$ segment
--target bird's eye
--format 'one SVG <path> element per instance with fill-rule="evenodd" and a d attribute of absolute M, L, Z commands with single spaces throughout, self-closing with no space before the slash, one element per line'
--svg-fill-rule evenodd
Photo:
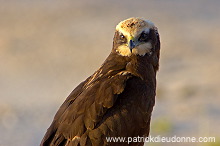
<path fill-rule="evenodd" d="M 126 37 L 122 34 L 119 35 L 120 41 L 120 42 L 125 43 L 126 41 Z"/>
<path fill-rule="evenodd" d="M 120 34 L 120 38 L 121 40 L 125 39 L 125 36 L 122 34 Z"/>
<path fill-rule="evenodd" d="M 144 42 L 148 40 L 148 34 L 144 32 L 143 32 L 140 36 L 138 40 L 141 42 Z"/>

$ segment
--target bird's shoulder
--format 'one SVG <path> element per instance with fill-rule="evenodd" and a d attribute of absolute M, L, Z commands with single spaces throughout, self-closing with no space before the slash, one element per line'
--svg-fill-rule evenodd
<path fill-rule="evenodd" d="M 89 129 L 94 129 L 95 127 L 100 121 L 105 114 L 108 109 L 112 107 L 115 103 L 118 96 L 120 94 L 124 91 L 126 84 L 127 80 L 132 77 L 132 73 L 125 70 L 126 66 L 126 60 L 119 60 L 113 61 L 110 55 L 106 60 L 100 68 L 92 75 L 85 80 L 85 81 L 81 83 L 74 89 L 61 106 L 55 116 L 53 122 L 49 128 L 45 136 L 44 141 L 57 142 L 58 139 L 73 139 L 77 136 L 81 136 Z M 56 136 L 52 135 L 55 134 Z"/>

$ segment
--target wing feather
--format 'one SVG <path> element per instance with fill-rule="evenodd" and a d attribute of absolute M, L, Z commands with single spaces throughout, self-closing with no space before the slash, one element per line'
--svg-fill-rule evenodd
<path fill-rule="evenodd" d="M 69 141 L 73 140 L 76 135 L 80 137 L 88 131 L 93 129 L 97 126 L 108 109 L 112 107 L 117 99 L 118 94 L 122 93 L 125 87 L 127 81 L 131 76 L 131 74 L 118 71 L 113 73 L 109 71 L 109 74 L 102 75 L 102 73 L 99 69 L 96 73 L 78 86 L 67 98 L 58 111 L 54 118 L 54 120 L 51 125 L 48 129 L 46 135 L 42 141 L 41 145 L 58 145 L 62 143 L 69 143 Z M 112 125 L 115 127 L 105 127 L 111 130 L 115 129 L 116 125 Z"/>

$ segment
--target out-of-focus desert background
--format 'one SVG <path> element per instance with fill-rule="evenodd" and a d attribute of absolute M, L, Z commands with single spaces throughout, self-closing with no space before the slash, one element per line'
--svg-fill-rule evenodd
<path fill-rule="evenodd" d="M 152 121 L 151 135 L 170 136 L 190 136 L 197 137 L 209 136 L 216 137 L 216 143 L 175 143 L 176 146 L 181 146 L 185 145 L 194 146 L 219 146 L 220 134 L 220 57 L 220 12 L 219 8 L 220 4 L 220 0 L 147 0 L 119 0 L 106 1 L 98 0 L 93 1 L 85 0 L 76 1 L 70 0 L 61 1 L 41 0 L 36 1 L 32 0 L 2 0 L 0 6 L 0 128 L 0 146 L 37 146 L 40 142 L 51 122 L 55 113 L 68 95 L 78 84 L 92 74 L 102 63 L 111 51 L 113 35 L 115 27 L 120 21 L 133 16 L 143 17 L 154 22 L 158 28 L 161 36 L 161 52 L 160 69 L 157 77 L 158 83 L 156 103 L 153 114 Z M 145 145 L 156 146 L 169 146 L 173 143 L 151 143 Z"/>

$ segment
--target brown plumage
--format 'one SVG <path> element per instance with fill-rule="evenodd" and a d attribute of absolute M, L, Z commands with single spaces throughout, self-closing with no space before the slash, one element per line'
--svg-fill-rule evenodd
<path fill-rule="evenodd" d="M 150 123 L 151 115 L 155 101 L 156 81 L 156 74 L 159 64 L 159 58 L 160 44 L 159 35 L 155 26 L 149 21 L 138 18 L 131 18 L 121 22 L 117 25 L 113 43 L 113 48 L 110 54 L 103 64 L 93 75 L 89 77 L 75 88 L 58 110 L 51 125 L 48 129 L 41 143 L 41 146 L 66 146 L 91 145 L 95 146 L 110 145 L 128 145 L 128 143 L 114 143 L 107 142 L 106 137 L 127 137 L 148 136 L 150 128 Z M 130 143 L 130 145 L 143 145 L 143 142 L 139 143 Z"/>

